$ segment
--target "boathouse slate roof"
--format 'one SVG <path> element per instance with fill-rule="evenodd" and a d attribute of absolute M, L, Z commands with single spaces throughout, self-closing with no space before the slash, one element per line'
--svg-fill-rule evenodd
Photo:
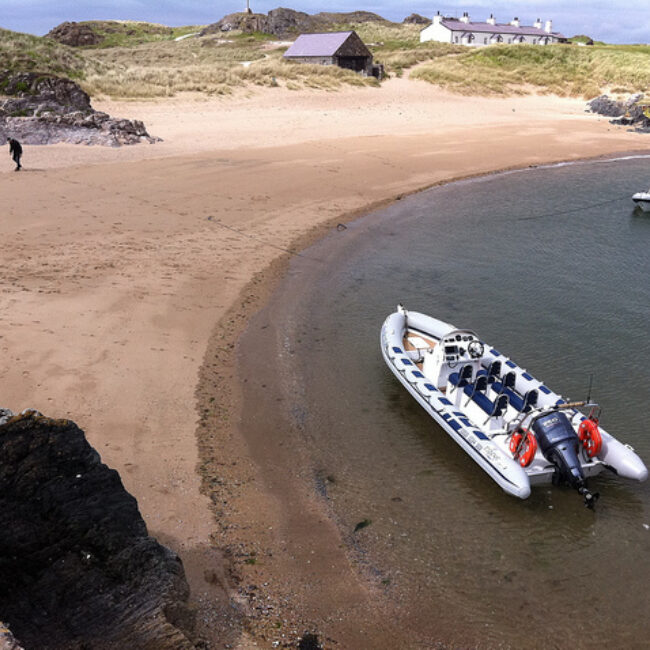
<path fill-rule="evenodd" d="M 563 34 L 557 32 L 547 33 L 544 29 L 531 26 L 517 26 L 509 24 L 498 24 L 493 25 L 489 23 L 473 22 L 466 23 L 462 21 L 443 19 L 440 24 L 452 31 L 459 32 L 476 32 L 500 34 L 526 35 L 544 37 L 552 36 L 558 38 L 565 38 Z"/>
<path fill-rule="evenodd" d="M 346 32 L 318 33 L 312 34 L 301 34 L 285 53 L 285 57 L 333 56 L 337 51 L 345 42 L 353 32 L 349 31 Z"/>

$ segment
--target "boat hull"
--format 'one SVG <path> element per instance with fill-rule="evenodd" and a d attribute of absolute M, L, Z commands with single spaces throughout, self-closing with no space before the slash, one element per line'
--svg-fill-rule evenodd
<path fill-rule="evenodd" d="M 637 193 L 632 197 L 635 204 L 645 212 L 650 212 L 650 193 Z"/>

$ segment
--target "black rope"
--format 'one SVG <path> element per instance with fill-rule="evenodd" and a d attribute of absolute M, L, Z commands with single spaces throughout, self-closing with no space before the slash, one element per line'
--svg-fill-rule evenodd
<path fill-rule="evenodd" d="M 531 216 L 527 217 L 521 217 L 517 219 L 518 221 L 525 220 L 531 220 L 578 212 L 624 200 L 629 200 L 631 195 L 626 195 L 617 198 L 576 208 Z"/>

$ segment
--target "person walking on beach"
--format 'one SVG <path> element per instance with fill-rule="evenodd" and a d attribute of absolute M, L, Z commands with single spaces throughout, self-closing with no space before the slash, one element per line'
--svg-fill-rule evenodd
<path fill-rule="evenodd" d="M 21 144 L 15 139 L 8 137 L 7 141 L 9 144 L 10 148 L 9 152 L 13 159 L 16 164 L 15 171 L 19 171 L 22 167 L 21 162 L 21 157 L 23 152 Z"/>

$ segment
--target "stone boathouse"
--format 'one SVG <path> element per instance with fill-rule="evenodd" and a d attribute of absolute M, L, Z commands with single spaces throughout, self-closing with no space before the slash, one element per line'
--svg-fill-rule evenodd
<path fill-rule="evenodd" d="M 301 34 L 285 53 L 284 58 L 289 61 L 322 65 L 334 65 L 370 76 L 380 76 L 380 66 L 373 65 L 373 55 L 355 31 L 324 33 Z"/>

